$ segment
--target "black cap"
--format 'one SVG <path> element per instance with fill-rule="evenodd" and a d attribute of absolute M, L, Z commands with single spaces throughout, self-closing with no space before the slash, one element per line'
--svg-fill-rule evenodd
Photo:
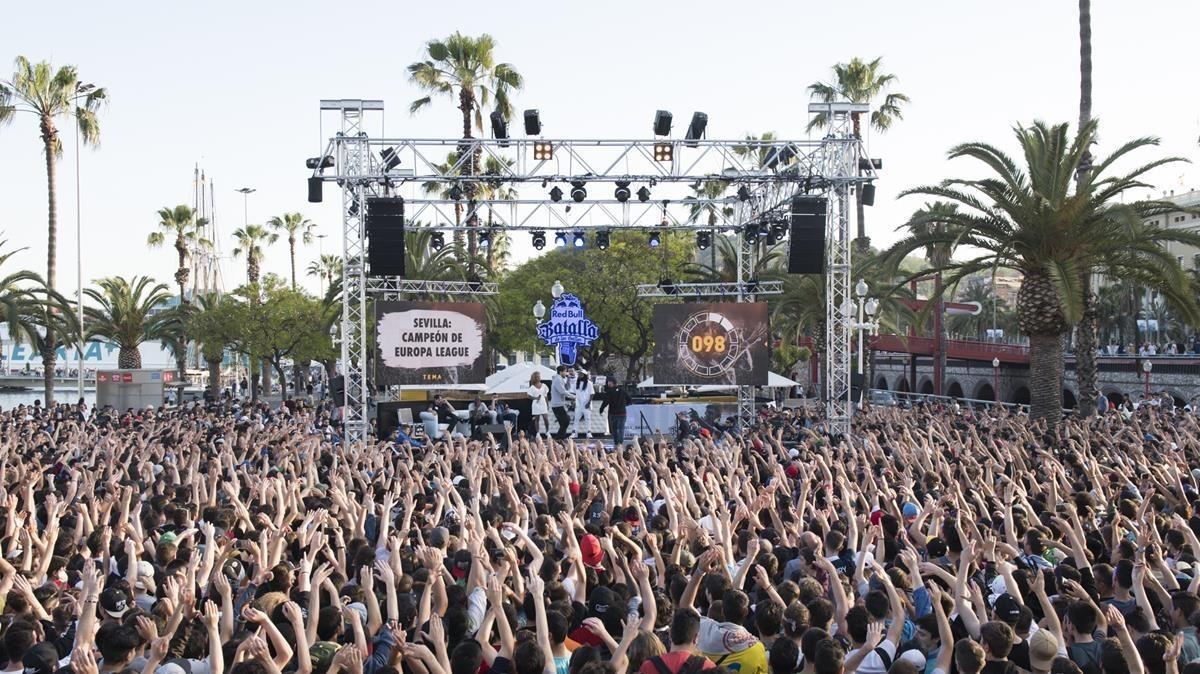
<path fill-rule="evenodd" d="M 101 592 L 99 599 L 100 607 L 110 616 L 116 618 L 122 618 L 129 609 L 130 598 L 126 592 L 119 588 L 115 587 L 110 587 Z"/>
<path fill-rule="evenodd" d="M 1021 605 L 1010 593 L 1004 593 L 999 595 L 994 603 L 993 608 L 997 619 L 1010 625 L 1014 624 L 1018 621 L 1021 611 Z"/>

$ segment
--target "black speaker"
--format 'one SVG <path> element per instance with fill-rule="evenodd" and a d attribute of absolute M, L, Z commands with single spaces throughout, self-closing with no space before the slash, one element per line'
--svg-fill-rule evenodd
<path fill-rule="evenodd" d="M 341 406 L 345 396 L 345 379 L 344 374 L 329 378 L 328 387 L 328 398 L 333 402 L 335 406 Z"/>
<path fill-rule="evenodd" d="M 823 198 L 802 196 L 792 199 L 790 218 L 791 224 L 788 266 L 788 273 L 797 274 L 823 274 L 826 254 L 825 247 L 826 217 L 827 200 Z"/>
<path fill-rule="evenodd" d="M 397 197 L 377 197 L 367 199 L 366 230 L 368 263 L 370 276 L 405 276 L 405 260 L 404 199 Z"/>
<path fill-rule="evenodd" d="M 865 375 L 856 373 L 851 373 L 851 379 L 850 383 L 851 391 L 851 400 L 857 403 L 861 401 L 865 393 L 864 387 L 865 385 Z"/>
<path fill-rule="evenodd" d="M 323 199 L 323 179 L 318 176 L 313 176 L 308 178 L 308 202 L 313 203 L 321 203 Z"/>
<path fill-rule="evenodd" d="M 873 206 L 874 204 L 876 188 L 872 183 L 868 183 L 862 186 L 862 201 L 864 206 Z"/>

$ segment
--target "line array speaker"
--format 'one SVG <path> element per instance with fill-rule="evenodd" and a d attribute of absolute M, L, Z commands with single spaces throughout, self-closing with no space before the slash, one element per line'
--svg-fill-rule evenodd
<path fill-rule="evenodd" d="M 825 244 L 827 199 L 819 197 L 798 196 L 792 199 L 790 218 L 791 224 L 788 274 L 820 274 L 825 272 L 826 253 Z"/>
<path fill-rule="evenodd" d="M 367 258 L 370 276 L 405 276 L 405 238 L 404 199 L 397 197 L 377 197 L 367 199 L 366 229 L 367 245 Z"/>

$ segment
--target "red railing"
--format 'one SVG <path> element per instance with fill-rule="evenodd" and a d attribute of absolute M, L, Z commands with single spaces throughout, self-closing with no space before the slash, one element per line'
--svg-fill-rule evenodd
<path fill-rule="evenodd" d="M 1027 363 L 1029 359 L 1028 350 L 1026 346 L 970 340 L 947 340 L 947 358 L 985 361 L 990 363 L 996 357 L 1003 363 Z M 881 351 L 933 356 L 937 340 L 928 337 L 906 336 L 891 334 L 882 334 L 872 338 L 871 343 L 874 349 Z"/>

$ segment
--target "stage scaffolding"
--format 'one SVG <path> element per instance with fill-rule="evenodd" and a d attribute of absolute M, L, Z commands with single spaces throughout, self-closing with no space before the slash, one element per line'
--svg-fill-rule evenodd
<path fill-rule="evenodd" d="M 745 233 L 752 226 L 763 239 L 771 226 L 787 226 L 793 197 L 809 195 L 827 197 L 826 368 L 825 391 L 830 432 L 848 435 L 852 409 L 850 397 L 850 276 L 852 192 L 877 177 L 859 139 L 851 134 L 851 115 L 868 113 L 867 106 L 845 103 L 812 103 L 809 114 L 825 113 L 832 123 L 825 136 L 817 140 L 609 139 L 507 138 L 461 139 L 375 138 L 367 133 L 368 121 L 382 128 L 383 102 L 376 100 L 321 100 L 321 110 L 339 115 L 338 129 L 321 156 L 332 158 L 331 167 L 314 169 L 312 176 L 341 188 L 344 255 L 340 366 L 345 377 L 344 419 L 348 440 L 363 440 L 368 430 L 369 374 L 366 306 L 368 294 L 391 297 L 406 293 L 495 294 L 495 284 L 465 281 L 458 285 L 433 287 L 416 280 L 368 277 L 364 220 L 368 197 L 404 196 L 407 220 L 443 232 L 535 231 L 568 233 L 608 231 L 701 230 L 735 235 L 738 241 L 737 282 L 724 284 L 678 284 L 667 292 L 653 285 L 638 293 L 648 297 L 727 296 L 738 301 L 754 301 L 758 295 L 777 294 L 782 288 L 755 279 L 757 245 Z M 753 418 L 752 388 L 739 387 L 739 418 Z M 728 187 L 717 198 L 700 195 L 700 186 L 716 181 Z M 581 185 L 587 194 L 573 199 L 572 190 Z M 629 189 L 624 199 L 617 198 L 617 188 Z"/>

